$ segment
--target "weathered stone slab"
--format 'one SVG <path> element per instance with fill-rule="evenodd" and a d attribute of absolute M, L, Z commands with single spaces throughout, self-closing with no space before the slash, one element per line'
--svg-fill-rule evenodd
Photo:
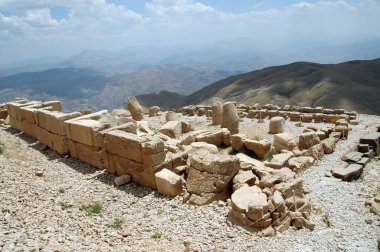
<path fill-rule="evenodd" d="M 350 181 L 355 180 L 359 177 L 363 170 L 363 166 L 359 164 L 351 164 L 346 167 L 338 167 L 332 170 L 332 174 L 334 177 L 342 179 L 344 181 Z"/>
<path fill-rule="evenodd" d="M 354 163 L 360 161 L 363 156 L 363 153 L 358 152 L 354 151 L 355 152 L 351 152 L 344 154 L 341 158 L 341 160 L 349 163 Z"/>
<path fill-rule="evenodd" d="M 108 152 L 137 162 L 142 164 L 142 154 L 141 145 L 142 139 L 136 135 L 122 131 L 118 130 L 114 130 L 108 132 L 104 134 L 106 150 Z"/>

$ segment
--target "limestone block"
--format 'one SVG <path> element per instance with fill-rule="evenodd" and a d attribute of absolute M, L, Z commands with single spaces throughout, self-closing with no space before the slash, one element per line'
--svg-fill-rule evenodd
<path fill-rule="evenodd" d="M 157 187 L 157 189 L 161 194 L 171 196 L 175 196 L 179 195 L 183 193 L 182 178 L 178 175 L 171 171 L 167 169 L 162 169 L 162 170 L 156 173 L 155 175 L 155 179 Z"/>
<path fill-rule="evenodd" d="M 317 144 L 321 141 L 320 140 L 318 136 L 315 132 L 306 132 L 308 133 L 304 133 L 300 134 L 299 139 L 299 149 L 301 150 L 308 149 Z"/>
<path fill-rule="evenodd" d="M 262 140 L 258 141 L 249 139 L 245 139 L 244 142 L 244 144 L 248 150 L 250 150 L 254 152 L 258 158 L 258 159 L 263 160 L 267 159 L 269 153 L 271 149 L 271 142 L 267 140 Z"/>
<path fill-rule="evenodd" d="M 182 132 L 182 125 L 180 121 L 170 121 L 166 123 L 159 129 L 159 132 L 172 138 L 179 138 Z"/>
<path fill-rule="evenodd" d="M 104 134 L 105 143 L 106 151 L 113 154 L 135 161 L 142 164 L 142 156 L 141 145 L 142 139 L 136 135 L 122 131 L 118 130 L 113 130 Z"/>
<path fill-rule="evenodd" d="M 269 133 L 272 134 L 278 134 L 283 132 L 284 130 L 285 119 L 282 117 L 275 116 L 270 119 L 269 128 Z"/>
<path fill-rule="evenodd" d="M 277 152 L 281 152 L 283 150 L 287 150 L 291 151 L 292 150 L 297 146 L 292 137 L 289 133 L 282 133 L 278 134 L 275 134 L 273 137 L 273 145 L 275 149 Z"/>

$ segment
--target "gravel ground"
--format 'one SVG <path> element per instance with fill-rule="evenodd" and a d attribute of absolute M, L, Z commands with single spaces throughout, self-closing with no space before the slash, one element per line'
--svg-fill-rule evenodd
<path fill-rule="evenodd" d="M 199 207 L 183 204 L 181 197 L 172 198 L 164 197 L 150 189 L 130 184 L 117 188 L 112 185 L 114 177 L 74 159 L 58 155 L 38 144 L 34 143 L 33 139 L 9 129 L 0 129 L 0 143 L 4 144 L 4 152 L 0 157 L 0 251 L 111 251 L 184 251 L 184 244 L 190 244 L 190 250 L 207 251 L 211 250 L 242 251 L 377 251 L 377 241 L 380 237 L 380 218 L 370 213 L 364 205 L 365 200 L 373 195 L 380 184 L 380 160 L 374 160 L 366 167 L 362 178 L 355 182 L 348 183 L 325 177 L 325 172 L 340 164 L 340 156 L 355 144 L 359 137 L 368 131 L 373 131 L 372 125 L 380 122 L 380 117 L 361 115 L 362 124 L 354 126 L 348 140 L 339 142 L 334 153 L 325 157 L 311 168 L 300 174 L 311 191 L 307 196 L 315 209 L 311 219 L 316 223 L 315 231 L 289 229 L 285 233 L 272 237 L 261 238 L 238 226 L 232 226 L 227 219 L 229 208 L 225 204 L 215 203 L 207 206 Z M 265 134 L 269 122 L 258 124 L 246 119 L 241 125 L 241 131 L 249 135 Z M 89 215 L 80 208 L 97 201 L 102 208 L 99 214 Z M 185 118 L 193 122 L 197 129 L 205 128 L 209 122 L 199 118 Z M 286 130 L 296 136 L 303 129 L 294 127 L 294 123 L 287 122 Z M 152 121 L 153 128 L 164 119 L 159 118 Z M 39 170 L 44 172 L 40 178 L 34 174 Z M 117 220 L 122 220 L 121 227 L 117 229 Z M 321 127 L 326 126 L 321 124 L 303 124 Z"/>

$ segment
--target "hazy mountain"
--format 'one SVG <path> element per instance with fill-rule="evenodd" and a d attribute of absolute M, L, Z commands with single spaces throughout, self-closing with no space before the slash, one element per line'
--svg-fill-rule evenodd
<path fill-rule="evenodd" d="M 47 57 L 0 66 L 0 76 L 33 71 L 41 71 L 53 68 L 89 68 L 109 76 L 133 73 L 154 66 L 166 64 L 177 64 L 195 69 L 206 70 L 221 70 L 245 72 L 276 65 L 286 64 L 297 61 L 305 61 L 323 63 L 335 63 L 358 59 L 372 59 L 380 56 L 380 40 L 361 41 L 354 43 L 348 43 L 336 42 L 336 44 L 325 44 L 316 42 L 312 44 L 306 44 L 301 42 L 297 45 L 291 45 L 274 43 L 270 46 L 259 41 L 243 37 L 234 39 L 223 40 L 208 44 L 167 46 L 159 45 L 152 46 L 146 45 L 128 47 L 119 51 L 99 50 L 87 50 L 67 58 Z"/>
<path fill-rule="evenodd" d="M 335 108 L 343 108 L 347 110 L 355 110 L 362 113 L 380 114 L 380 59 L 373 60 L 361 60 L 346 62 L 338 64 L 320 64 L 305 62 L 298 62 L 286 65 L 271 67 L 229 77 L 214 83 L 186 97 L 183 97 L 183 103 L 178 102 L 177 106 L 181 106 L 185 104 L 200 104 L 198 103 L 211 104 L 214 100 L 227 101 L 236 101 L 240 103 L 253 104 L 258 102 L 262 104 L 271 103 L 281 105 L 290 104 L 304 106 L 321 106 Z M 157 100 L 156 104 L 159 105 L 158 101 L 163 101 L 162 97 L 151 96 L 139 96 L 138 99 L 145 103 L 148 97 L 150 103 L 154 103 L 153 98 Z M 165 94 L 165 100 L 170 100 L 169 94 Z M 177 95 L 173 95 L 175 101 L 179 100 Z M 164 102 L 163 107 L 168 106 Z"/>
<path fill-rule="evenodd" d="M 113 75 L 91 69 L 81 68 L 59 68 L 51 69 L 39 72 L 30 72 L 20 73 L 4 77 L 0 77 L 0 103 L 8 101 L 20 96 L 35 100 L 48 99 L 58 99 L 62 101 L 66 110 L 75 110 L 84 108 L 101 109 L 110 109 L 121 106 L 126 98 L 131 95 L 136 95 L 153 92 L 158 92 L 164 89 L 179 93 L 184 95 L 189 94 L 215 81 L 229 76 L 231 72 L 225 71 L 203 70 L 198 70 L 178 65 L 159 65 L 153 67 L 145 68 L 139 71 L 127 74 Z"/>

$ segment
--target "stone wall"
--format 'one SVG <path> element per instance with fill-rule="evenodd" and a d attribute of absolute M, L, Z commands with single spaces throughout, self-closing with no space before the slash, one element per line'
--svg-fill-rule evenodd
<path fill-rule="evenodd" d="M 357 113 L 353 111 L 347 111 L 343 109 L 331 109 L 320 107 L 313 108 L 311 107 L 302 107 L 286 105 L 282 107 L 270 104 L 262 105 L 257 104 L 253 106 L 242 104 L 237 104 L 236 106 L 240 117 L 263 119 L 267 118 L 270 119 L 273 117 L 278 116 L 284 117 L 284 119 L 290 119 L 290 121 L 314 122 L 319 123 L 323 122 L 330 123 L 334 122 L 339 119 L 344 119 L 349 122 L 352 120 L 356 120 Z M 200 105 L 194 106 L 187 106 L 176 110 L 177 112 L 182 113 L 182 115 L 201 115 L 211 116 L 212 112 L 212 106 Z M 203 113 L 198 113 L 199 109 Z"/>

